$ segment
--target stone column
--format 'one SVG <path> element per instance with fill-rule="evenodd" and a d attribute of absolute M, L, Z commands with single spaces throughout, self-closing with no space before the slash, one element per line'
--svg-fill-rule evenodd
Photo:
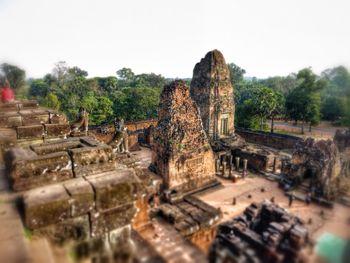
<path fill-rule="evenodd" d="M 243 159 L 243 170 L 246 171 L 247 170 L 247 166 L 248 160 L 247 159 Z"/>
<path fill-rule="evenodd" d="M 239 171 L 239 169 L 240 157 L 235 157 L 236 166 L 236 170 Z"/>
<path fill-rule="evenodd" d="M 228 177 L 227 172 L 227 162 L 225 161 L 223 161 L 223 175 L 226 179 Z"/>
<path fill-rule="evenodd" d="M 284 170 L 285 162 L 286 161 L 282 159 L 281 162 L 281 169 L 280 174 L 282 174 Z"/>
<path fill-rule="evenodd" d="M 228 155 L 228 159 L 230 170 L 232 170 L 233 164 L 233 156 L 232 155 Z"/>
<path fill-rule="evenodd" d="M 276 173 L 277 167 L 277 157 L 274 157 L 273 164 L 273 173 Z"/>
<path fill-rule="evenodd" d="M 217 173 L 220 172 L 220 158 L 219 158 L 217 159 L 216 160 L 216 164 L 215 162 L 216 166 L 216 171 Z"/>

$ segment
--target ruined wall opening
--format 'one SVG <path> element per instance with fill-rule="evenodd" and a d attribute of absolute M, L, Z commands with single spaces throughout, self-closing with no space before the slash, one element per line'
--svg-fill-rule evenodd
<path fill-rule="evenodd" d="M 308 179 L 311 180 L 313 178 L 314 174 L 313 170 L 311 168 L 307 168 L 304 173 L 303 178 L 304 180 Z"/>

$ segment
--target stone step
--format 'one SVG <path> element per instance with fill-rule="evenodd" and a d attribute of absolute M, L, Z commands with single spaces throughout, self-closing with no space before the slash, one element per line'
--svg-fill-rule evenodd
<path fill-rule="evenodd" d="M 1 259 L 6 259 L 6 262 L 22 262 L 20 263 L 32 262 L 30 250 L 28 246 L 28 242 L 29 242 L 26 238 L 26 234 L 23 228 L 21 220 L 13 203 L 1 203 L 0 206 L 0 251 Z"/>

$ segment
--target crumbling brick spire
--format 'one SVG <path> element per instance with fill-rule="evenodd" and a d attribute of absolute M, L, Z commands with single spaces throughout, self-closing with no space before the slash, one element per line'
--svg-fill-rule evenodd
<path fill-rule="evenodd" d="M 230 72 L 221 51 L 214 50 L 207 53 L 205 57 L 201 59 L 201 61 L 195 65 L 193 72 L 193 77 L 191 83 L 191 97 L 197 104 L 200 109 L 200 113 L 205 131 L 209 136 L 211 140 L 216 140 L 222 138 L 229 137 L 234 135 L 234 118 L 235 110 L 233 89 L 230 77 Z"/>
<path fill-rule="evenodd" d="M 163 177 L 165 188 L 169 189 L 173 189 L 179 192 L 184 192 L 193 190 L 201 187 L 215 180 L 214 160 L 214 156 L 206 134 L 203 128 L 202 123 L 197 106 L 190 96 L 189 90 L 184 81 L 177 80 L 165 86 L 161 95 L 159 110 L 159 121 L 154 133 L 153 161 L 157 169 L 157 173 Z"/>

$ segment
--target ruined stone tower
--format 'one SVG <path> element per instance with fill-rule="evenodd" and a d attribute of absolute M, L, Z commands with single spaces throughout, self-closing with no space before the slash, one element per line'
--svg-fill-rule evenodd
<path fill-rule="evenodd" d="M 177 80 L 164 87 L 160 100 L 158 125 L 155 129 L 154 134 L 153 163 L 156 167 L 158 174 L 163 177 L 164 183 L 164 187 L 178 193 L 182 193 L 187 192 L 211 185 L 211 183 L 216 182 L 215 175 L 215 171 L 214 156 L 207 136 L 203 128 L 202 123 L 197 106 L 190 97 L 189 89 L 183 81 Z"/>
<path fill-rule="evenodd" d="M 199 107 L 204 129 L 212 141 L 234 135 L 234 116 L 235 110 L 233 88 L 231 82 L 229 69 L 221 52 L 217 50 L 214 50 L 207 53 L 205 57 L 201 59 L 201 61 L 195 65 L 190 91 L 192 99 L 196 102 Z"/>

